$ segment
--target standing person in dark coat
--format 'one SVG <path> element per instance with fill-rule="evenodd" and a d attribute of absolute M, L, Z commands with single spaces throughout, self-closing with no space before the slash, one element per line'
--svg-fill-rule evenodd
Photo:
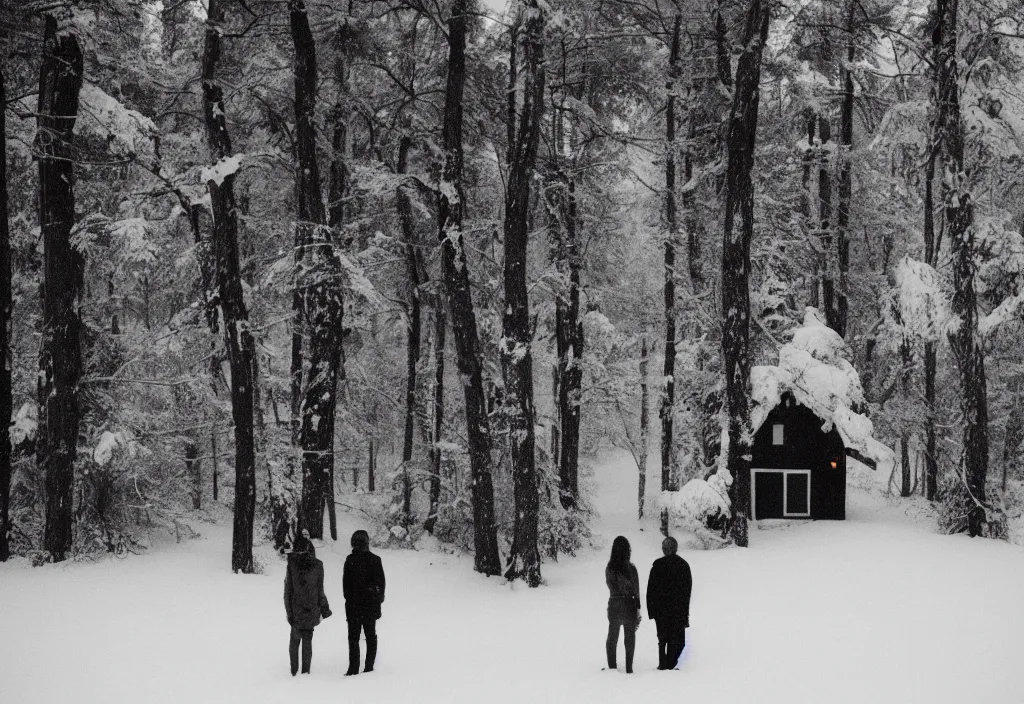
<path fill-rule="evenodd" d="M 377 648 L 376 620 L 381 617 L 381 606 L 385 596 L 385 577 L 380 558 L 369 551 L 369 536 L 365 530 L 357 530 L 351 537 L 352 553 L 346 558 L 343 575 L 343 586 L 346 603 L 346 616 L 348 624 L 349 666 L 346 676 L 359 674 L 360 651 L 359 646 L 360 630 L 365 634 L 367 651 L 364 672 L 373 672 Z"/>
<path fill-rule="evenodd" d="M 653 563 L 649 578 L 646 597 L 648 614 L 650 618 L 655 620 L 659 645 L 659 670 L 669 670 L 674 669 L 685 646 L 685 630 L 689 625 L 689 610 L 692 585 L 691 571 L 687 562 L 677 555 L 678 543 L 673 537 L 666 537 L 661 544 L 664 556 Z"/>
<path fill-rule="evenodd" d="M 634 565 L 630 562 L 631 550 L 628 540 L 623 536 L 617 536 L 613 542 L 610 559 L 605 569 L 606 583 L 610 592 L 607 611 L 609 628 L 606 644 L 608 670 L 616 669 L 616 656 L 619 628 L 623 629 L 626 654 L 626 673 L 632 673 L 635 644 L 635 633 L 641 621 L 638 573 Z"/>
<path fill-rule="evenodd" d="M 294 677 L 299 669 L 299 645 L 302 644 L 302 658 L 301 673 L 310 673 L 313 629 L 324 619 L 332 615 L 324 590 L 324 571 L 322 562 L 315 558 L 315 548 L 306 537 L 298 537 L 288 560 L 284 588 L 284 602 L 288 622 L 291 627 L 289 650 L 291 673 Z"/>

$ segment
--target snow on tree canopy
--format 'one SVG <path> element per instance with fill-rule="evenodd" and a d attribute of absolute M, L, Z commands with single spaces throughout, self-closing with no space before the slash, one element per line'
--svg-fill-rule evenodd
<path fill-rule="evenodd" d="M 25 403 L 19 409 L 9 427 L 9 434 L 12 445 L 16 447 L 27 441 L 35 440 L 38 427 L 35 404 Z"/>
<path fill-rule="evenodd" d="M 798 403 L 808 408 L 824 421 L 823 430 L 828 432 L 834 424 L 846 446 L 881 464 L 891 462 L 893 457 L 892 450 L 873 438 L 873 424 L 866 416 L 853 409 L 864 407 L 865 401 L 859 375 L 848 360 L 849 351 L 842 337 L 824 324 L 818 309 L 807 307 L 803 325 L 794 332 L 793 341 L 780 347 L 778 366 L 759 365 L 751 369 L 752 412 L 751 417 L 752 432 L 756 432 L 773 409 L 780 404 L 782 395 L 790 391 Z"/>
<path fill-rule="evenodd" d="M 120 446 L 124 444 L 124 440 L 120 433 L 116 433 L 108 431 L 104 431 L 99 439 L 93 454 L 93 458 L 96 463 L 101 466 L 107 465 L 112 458 L 115 450 Z"/>
<path fill-rule="evenodd" d="M 897 292 L 902 320 L 902 327 L 910 334 L 924 340 L 937 340 L 951 333 L 959 325 L 959 319 L 950 311 L 947 299 L 942 290 L 940 276 L 932 266 L 905 256 L 898 265 L 896 270 Z"/>
<path fill-rule="evenodd" d="M 156 126 L 151 120 L 135 110 L 127 108 L 117 100 L 95 85 L 87 83 L 82 87 L 80 95 L 80 117 L 75 126 L 75 133 L 100 137 L 108 141 L 119 151 L 134 155 L 145 154 L 152 150 L 152 137 L 158 133 Z"/>
<path fill-rule="evenodd" d="M 218 186 L 222 185 L 225 178 L 236 173 L 242 165 L 244 154 L 238 154 L 222 158 L 210 167 L 203 168 L 200 175 L 201 181 L 204 183 L 213 182 Z"/>

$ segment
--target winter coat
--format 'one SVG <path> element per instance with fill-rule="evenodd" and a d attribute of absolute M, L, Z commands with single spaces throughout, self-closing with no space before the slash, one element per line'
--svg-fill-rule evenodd
<path fill-rule="evenodd" d="M 608 604 L 609 617 L 616 615 L 621 617 L 634 616 L 640 609 L 639 584 L 638 572 L 633 564 L 629 563 L 625 573 L 615 571 L 608 565 L 605 570 L 606 582 L 610 592 Z"/>
<path fill-rule="evenodd" d="M 346 558 L 343 575 L 343 587 L 346 604 L 346 619 L 351 620 L 364 620 L 379 619 L 381 615 L 381 605 L 385 597 L 385 577 L 380 557 L 368 551 L 354 551 Z"/>
<path fill-rule="evenodd" d="M 322 618 L 329 617 L 331 613 L 324 589 L 324 570 L 322 562 L 310 556 L 291 555 L 288 560 L 284 588 L 284 601 L 288 622 L 292 627 L 300 630 L 313 628 L 319 624 Z"/>
<path fill-rule="evenodd" d="M 681 627 L 689 627 L 689 612 L 692 583 L 691 571 L 687 562 L 678 555 L 669 555 L 658 559 L 653 563 L 648 582 L 646 598 L 649 617 L 656 620 L 664 620 Z"/>

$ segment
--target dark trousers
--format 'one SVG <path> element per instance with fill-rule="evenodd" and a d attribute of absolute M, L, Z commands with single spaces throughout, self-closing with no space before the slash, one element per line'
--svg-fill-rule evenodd
<path fill-rule="evenodd" d="M 635 635 L 637 623 L 636 611 L 632 610 L 621 612 L 617 610 L 608 609 L 609 629 L 606 644 L 606 650 L 608 669 L 616 669 L 616 654 L 618 642 L 618 635 L 621 627 L 624 632 L 624 642 L 626 654 L 626 666 L 627 672 L 632 672 L 635 646 Z"/>
<path fill-rule="evenodd" d="M 299 671 L 299 646 L 301 641 L 302 649 L 302 658 L 301 673 L 310 673 L 312 648 L 311 645 L 313 634 L 313 629 L 298 629 L 293 627 L 290 634 L 289 651 L 291 674 L 294 675 Z"/>
<path fill-rule="evenodd" d="M 355 674 L 359 672 L 360 650 L 359 642 L 360 631 L 364 632 L 366 643 L 366 657 L 364 671 L 373 671 L 377 648 L 376 619 L 370 618 L 356 618 L 348 620 L 349 674 Z"/>
<path fill-rule="evenodd" d="M 685 645 L 685 626 L 680 625 L 677 621 L 665 619 L 656 619 L 656 625 L 659 648 L 659 669 L 675 669 Z"/>

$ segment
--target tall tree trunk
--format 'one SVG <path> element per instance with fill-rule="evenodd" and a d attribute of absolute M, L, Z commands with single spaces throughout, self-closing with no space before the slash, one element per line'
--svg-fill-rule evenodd
<path fill-rule="evenodd" d="M 349 66 L 348 53 L 349 45 L 347 32 L 342 32 L 340 38 L 342 45 L 336 55 L 335 74 L 340 86 L 337 100 L 332 113 L 333 127 L 327 210 L 328 224 L 338 245 L 344 245 L 346 241 L 342 229 L 346 212 L 345 203 L 349 180 L 348 165 L 348 124 L 349 114 L 347 102 L 349 98 L 348 77 Z M 336 464 L 332 458 L 327 499 L 332 540 L 337 540 L 337 522 L 335 500 L 335 478 Z M 338 321 L 338 381 L 342 384 L 345 380 L 345 363 L 343 313 L 343 306 L 338 310 L 341 316 Z M 337 400 L 331 425 L 335 426 Z M 354 465 L 354 476 L 358 478 L 358 465 Z"/>
<path fill-rule="evenodd" d="M 649 435 L 649 394 L 648 379 L 649 357 L 646 334 L 642 334 L 641 339 L 641 356 L 639 364 L 641 396 L 638 465 L 639 478 L 638 483 L 638 519 L 643 519 L 644 510 L 646 487 L 646 471 Z"/>
<path fill-rule="evenodd" d="M 368 473 L 368 491 L 372 494 L 375 490 L 375 469 L 376 465 L 375 450 L 375 444 L 373 439 L 371 438 L 369 442 Z"/>
<path fill-rule="evenodd" d="M 924 344 L 924 375 L 926 415 L 924 420 L 925 424 L 925 496 L 930 502 L 936 499 L 938 467 L 937 460 L 937 417 L 935 384 L 937 372 L 937 346 L 935 340 L 927 340 Z M 934 226 L 934 213 L 933 190 L 935 163 L 935 145 L 930 143 L 925 172 L 924 219 L 925 263 L 934 268 L 937 264 L 938 250 Z"/>
<path fill-rule="evenodd" d="M 814 111 L 808 107 L 806 114 L 807 146 L 803 151 L 802 158 L 802 194 L 800 214 L 806 232 L 810 233 L 813 229 L 811 222 L 811 217 L 813 210 L 814 197 L 811 188 L 811 177 L 814 158 L 814 142 L 817 124 L 817 117 Z M 809 298 L 810 304 L 815 307 L 820 306 L 819 278 L 821 274 L 817 258 L 815 258 L 815 269 L 812 279 Z"/>
<path fill-rule="evenodd" d="M 224 165 L 233 152 L 227 129 L 223 90 L 214 77 L 221 52 L 221 28 L 225 20 L 224 0 L 208 0 L 208 17 L 202 61 L 203 110 L 207 139 L 216 166 L 206 176 L 213 217 L 213 242 L 226 348 L 231 374 L 231 393 L 235 443 L 235 484 L 234 517 L 231 566 L 234 572 L 253 573 L 252 545 L 255 503 L 254 388 L 257 382 L 254 345 L 243 296 L 238 249 L 238 225 L 234 189 L 235 173 Z"/>
<path fill-rule="evenodd" d="M 700 103 L 706 88 L 706 77 L 696 71 L 691 78 L 687 103 L 687 135 L 684 143 L 683 180 L 685 184 L 681 196 L 683 219 L 687 242 L 687 263 L 692 303 L 689 325 L 693 339 L 699 341 L 699 350 L 696 361 L 697 370 L 702 371 L 715 353 L 712 348 L 716 345 L 717 330 L 712 330 L 711 336 L 706 335 L 701 308 L 710 288 L 703 258 L 703 244 L 708 234 L 697 203 L 697 190 L 692 183 L 694 176 L 695 147 L 698 143 L 699 133 L 698 129 L 706 114 Z M 689 403 L 693 403 L 698 412 L 696 427 L 686 435 L 692 444 L 693 469 L 697 471 L 717 463 L 721 440 L 721 397 L 716 384 L 712 383 L 710 387 L 703 384 L 696 385 L 689 392 Z M 703 43 L 696 50 L 705 51 Z"/>
<path fill-rule="evenodd" d="M 968 529 L 971 537 L 981 535 L 986 521 L 985 508 L 988 461 L 988 424 L 987 391 L 983 352 L 978 331 L 977 299 L 974 287 L 975 253 L 975 238 L 970 177 L 964 167 L 964 127 L 959 98 L 959 72 L 957 64 L 957 42 L 958 0 L 937 0 L 937 20 L 933 36 L 937 56 L 936 123 L 943 171 L 942 192 L 945 220 L 952 249 L 954 289 L 952 311 L 961 323 L 950 335 L 950 342 L 958 364 L 961 386 L 961 409 L 965 426 L 963 443 L 964 479 L 971 503 L 968 519 Z"/>
<path fill-rule="evenodd" d="M 553 393 L 556 403 L 557 427 L 552 428 L 552 450 L 559 473 L 559 499 L 565 509 L 577 506 L 579 489 L 578 472 L 582 374 L 581 361 L 584 341 L 580 310 L 580 283 L 581 253 L 575 175 L 560 164 L 567 144 L 566 127 L 565 92 L 556 106 L 555 101 L 556 93 L 552 93 L 552 132 L 544 191 L 544 199 L 549 218 L 550 257 L 560 277 L 555 292 L 555 327 L 556 359 L 553 382 Z M 570 53 L 562 34 L 559 60 L 562 86 L 569 86 L 567 71 Z M 510 118 L 515 115 L 515 83 L 516 75 L 514 52 L 510 62 Z M 583 78 L 579 88 L 572 91 L 578 101 L 584 97 Z M 509 126 L 514 128 L 515 120 L 509 118 Z"/>
<path fill-rule="evenodd" d="M 334 428 L 340 360 L 342 297 L 340 286 L 340 263 L 334 251 L 322 195 L 314 125 L 317 82 L 317 65 L 315 45 L 304 0 L 289 0 L 290 27 L 295 53 L 296 165 L 299 220 L 296 227 L 304 233 L 296 238 L 303 243 L 307 267 L 300 278 L 304 316 L 309 328 L 309 373 L 303 394 L 301 438 L 302 450 L 302 526 L 314 539 L 323 537 L 323 513 L 326 502 L 333 502 L 331 481 L 334 465 Z"/>
<path fill-rule="evenodd" d="M 584 351 L 584 337 L 580 309 L 580 274 L 582 255 L 578 230 L 578 216 L 574 177 L 568 176 L 565 227 L 565 264 L 568 271 L 568 286 L 567 299 L 559 299 L 561 309 L 560 321 L 562 347 L 559 351 L 560 381 L 559 385 L 560 431 L 559 477 L 563 493 L 561 499 L 565 508 L 576 507 L 579 497 L 579 455 L 582 379 L 582 358 Z"/>
<path fill-rule="evenodd" d="M 74 471 L 80 419 L 78 385 L 82 374 L 81 323 L 78 306 L 83 283 L 84 260 L 69 242 L 74 222 L 74 163 L 71 148 L 83 76 L 83 55 L 74 28 L 60 27 L 53 15 L 46 15 L 42 64 L 40 72 L 36 148 L 38 155 L 40 225 L 44 247 L 43 334 L 40 357 L 39 396 L 38 462 L 45 472 L 46 510 L 43 545 L 54 561 L 63 561 L 71 550 Z"/>
<path fill-rule="evenodd" d="M 538 547 L 539 487 L 535 457 L 535 418 L 532 357 L 532 336 L 526 272 L 529 229 L 530 190 L 539 145 L 544 93 L 545 73 L 543 62 L 545 17 L 536 0 L 524 0 L 522 6 L 524 15 L 522 101 L 519 107 L 515 141 L 510 145 L 504 223 L 504 308 L 501 359 L 505 382 L 505 406 L 508 410 L 511 464 L 515 505 L 512 544 L 506 575 L 508 579 L 523 578 L 531 588 L 541 583 L 540 556 Z"/>
<path fill-rule="evenodd" d="M 290 409 L 289 424 L 290 452 L 286 461 L 288 474 L 293 480 L 296 475 L 301 473 L 302 455 L 301 437 L 304 348 L 303 342 L 305 325 L 302 294 L 299 282 L 303 256 L 304 244 L 300 239 L 303 230 L 297 227 L 293 239 L 294 248 L 293 257 L 293 286 L 291 306 L 292 316 L 290 323 L 291 336 L 289 378 L 290 392 Z M 297 523 L 298 515 L 288 521 Z"/>
<path fill-rule="evenodd" d="M 822 305 L 827 324 L 834 329 L 837 323 L 836 294 L 836 278 L 837 260 L 834 250 L 835 243 L 832 228 L 832 190 L 830 148 L 831 126 L 827 116 L 818 116 L 819 126 L 820 148 L 818 152 L 818 215 L 819 229 L 818 234 L 823 255 L 821 264 L 822 274 Z"/>
<path fill-rule="evenodd" d="M 12 472 L 11 464 L 12 450 L 9 429 L 13 409 L 12 386 L 12 361 L 11 344 L 13 300 L 12 295 L 12 272 L 8 204 L 6 135 L 5 110 L 0 110 L 0 562 L 6 561 L 10 555 L 10 495 Z M 0 106 L 6 105 L 6 82 L 5 69 L 0 65 Z"/>
<path fill-rule="evenodd" d="M 435 305 L 434 316 L 434 381 L 432 405 L 433 428 L 431 434 L 431 472 L 429 486 L 429 508 L 423 528 L 433 535 L 440 501 L 441 475 L 443 453 L 439 445 L 443 438 L 444 412 L 444 385 L 446 318 L 443 301 L 439 299 Z"/>
<path fill-rule="evenodd" d="M 495 521 L 490 431 L 476 321 L 472 300 L 467 258 L 464 250 L 462 226 L 464 214 L 463 123 L 462 102 L 465 78 L 465 50 L 469 0 L 455 0 L 448 23 L 449 57 L 447 72 L 442 137 L 444 156 L 438 214 L 442 277 L 448 301 L 457 354 L 457 364 L 463 383 L 471 468 L 474 524 L 475 570 L 488 575 L 499 575 L 501 570 Z"/>
<path fill-rule="evenodd" d="M 852 74 L 852 67 L 855 57 L 854 17 L 857 4 L 854 0 L 850 0 L 848 5 L 847 30 L 847 55 L 843 67 L 844 86 L 840 114 L 840 134 L 837 217 L 834 254 L 836 271 L 835 308 L 834 320 L 828 325 L 845 338 L 848 320 L 848 287 L 847 280 L 849 268 L 849 226 L 852 192 L 851 154 L 853 141 L 854 84 Z"/>
<path fill-rule="evenodd" d="M 402 183 L 396 190 L 397 209 L 406 253 L 406 265 L 410 295 L 407 310 L 408 319 L 407 332 L 407 380 L 405 418 L 402 459 L 402 511 L 403 525 L 407 527 L 412 523 L 411 509 L 412 483 L 410 475 L 410 466 L 413 460 L 415 425 L 417 372 L 421 354 L 421 288 L 419 254 L 415 236 L 415 218 L 408 184 Z M 407 135 L 402 135 L 397 163 L 397 174 L 402 175 L 407 173 L 409 151 L 411 147 L 411 138 Z"/>
<path fill-rule="evenodd" d="M 210 436 L 212 460 L 212 497 L 214 502 L 219 501 L 219 493 L 218 489 L 219 479 L 218 452 L 216 437 L 216 426 L 211 426 Z"/>
<path fill-rule="evenodd" d="M 1024 436 L 1024 415 L 1020 400 L 1020 392 L 1018 388 L 1015 398 L 1006 422 L 1002 463 L 1001 491 L 1006 492 L 1008 468 L 1011 462 L 1016 463 L 1022 440 Z"/>
<path fill-rule="evenodd" d="M 677 13 L 674 20 L 670 52 L 666 120 L 665 212 L 667 231 L 664 246 L 664 286 L 665 329 L 663 383 L 660 408 L 661 426 L 661 491 L 675 490 L 673 479 L 673 437 L 676 337 L 675 250 L 677 238 L 676 177 L 676 105 L 679 70 L 682 15 Z M 667 535 L 668 529 L 668 513 L 663 509 L 661 519 L 662 532 Z"/>
<path fill-rule="evenodd" d="M 908 427 L 904 426 L 900 434 L 901 456 L 901 481 L 900 496 L 909 497 L 912 492 L 912 471 L 910 459 L 909 446 L 911 434 Z M 901 372 L 901 389 L 904 395 L 909 396 L 911 389 L 911 377 L 913 356 L 909 340 L 905 338 L 900 346 L 900 356 L 903 368 Z M 896 320 L 902 322 L 902 315 L 897 311 Z"/>
<path fill-rule="evenodd" d="M 749 287 L 750 251 L 753 229 L 754 191 L 751 177 L 756 141 L 761 61 L 770 21 L 770 11 L 763 0 L 751 0 L 746 18 L 742 45 L 744 49 L 738 61 L 732 107 L 729 122 L 722 270 L 722 306 L 724 313 L 722 339 L 722 351 L 725 362 L 729 444 L 726 466 L 732 477 L 730 496 L 732 505 L 731 536 L 736 545 L 744 547 L 748 546 L 748 515 L 750 504 L 750 361 L 749 346 L 750 307 Z"/>
<path fill-rule="evenodd" d="M 560 502 L 565 509 L 577 506 L 579 489 L 578 480 L 580 409 L 580 395 L 582 383 L 582 368 L 580 363 L 584 344 L 582 324 L 580 317 L 580 275 L 581 261 L 578 229 L 578 215 L 575 191 L 575 179 L 558 167 L 557 157 L 552 160 L 554 173 L 545 185 L 545 199 L 550 221 L 551 257 L 560 277 L 555 300 L 555 334 L 557 362 L 554 371 L 553 390 L 556 402 L 558 427 L 553 429 L 553 438 L 556 451 L 555 455 L 559 470 Z"/>
<path fill-rule="evenodd" d="M 194 440 L 190 438 L 185 441 L 184 451 L 185 455 L 186 474 L 189 479 L 191 487 L 191 496 L 193 509 L 200 510 L 202 503 L 202 474 L 201 470 L 202 460 L 199 456 L 199 450 Z"/>
<path fill-rule="evenodd" d="M 682 195 L 682 202 L 687 241 L 687 263 L 692 295 L 699 298 L 705 291 L 707 284 L 703 261 L 702 242 L 707 233 L 697 211 L 694 187 L 686 187 Z M 693 104 L 695 96 L 691 94 L 688 122 L 683 174 L 684 184 L 688 184 L 693 177 L 693 146 L 697 139 L 697 116 Z M 702 331 L 696 328 L 694 336 L 699 337 Z M 699 94 L 699 90 L 693 92 Z"/>

